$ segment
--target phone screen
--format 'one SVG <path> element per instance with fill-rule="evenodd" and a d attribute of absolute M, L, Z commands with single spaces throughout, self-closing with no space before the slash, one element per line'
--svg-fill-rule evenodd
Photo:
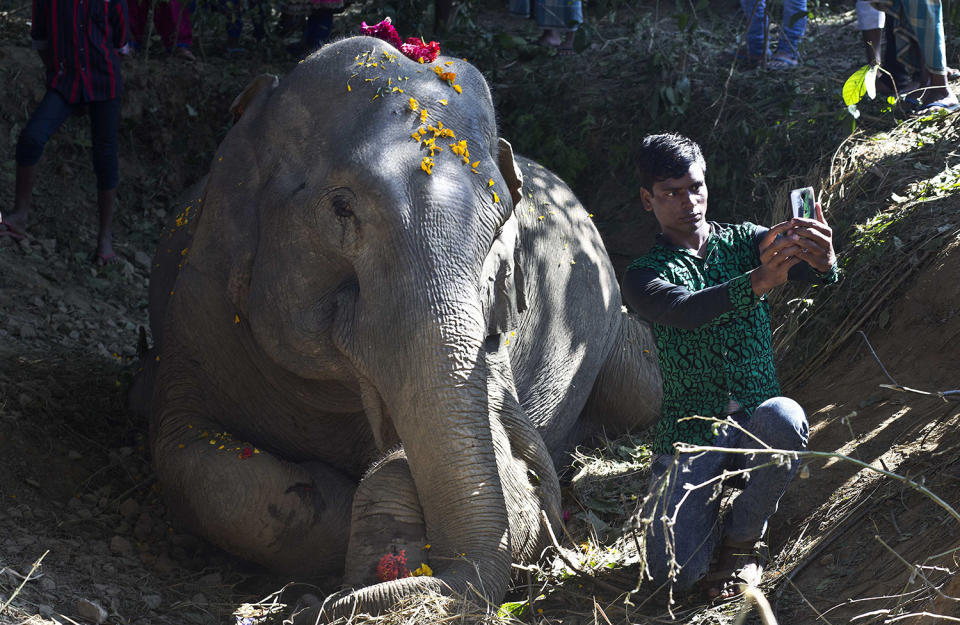
<path fill-rule="evenodd" d="M 812 187 L 806 187 L 792 190 L 790 195 L 793 212 L 793 216 L 802 218 L 815 219 L 815 207 L 814 192 Z"/>

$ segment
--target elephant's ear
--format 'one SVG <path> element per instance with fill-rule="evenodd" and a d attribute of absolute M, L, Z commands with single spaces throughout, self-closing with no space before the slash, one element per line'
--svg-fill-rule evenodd
<path fill-rule="evenodd" d="M 268 94 L 279 85 L 279 80 L 277 76 L 270 74 L 261 74 L 252 80 L 244 90 L 234 99 L 229 108 L 234 123 L 236 123 L 258 98 L 262 94 Z"/>
<path fill-rule="evenodd" d="M 515 208 L 522 198 L 522 186 L 523 176 L 518 166 L 515 161 L 512 146 L 506 139 L 498 138 L 498 165 L 500 172 L 507 183 Z"/>
<path fill-rule="evenodd" d="M 526 310 L 525 288 L 521 262 L 519 222 L 516 216 L 512 215 L 500 229 L 484 262 L 481 284 L 485 301 L 484 311 L 486 316 L 488 336 L 499 334 L 515 329 L 519 321 L 519 314 Z"/>

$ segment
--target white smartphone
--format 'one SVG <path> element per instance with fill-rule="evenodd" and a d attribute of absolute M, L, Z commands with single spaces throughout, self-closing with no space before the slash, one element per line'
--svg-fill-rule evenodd
<path fill-rule="evenodd" d="M 816 219 L 814 192 L 813 187 L 807 187 L 792 190 L 790 194 L 793 216 L 796 217 L 811 219 Z"/>

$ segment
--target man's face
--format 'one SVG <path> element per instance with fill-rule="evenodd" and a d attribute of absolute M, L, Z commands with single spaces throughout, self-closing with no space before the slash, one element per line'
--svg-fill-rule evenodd
<path fill-rule="evenodd" d="M 652 185 L 652 193 L 645 188 L 641 188 L 641 198 L 645 210 L 653 212 L 664 234 L 669 237 L 683 239 L 703 228 L 708 228 L 705 218 L 708 192 L 702 167 L 694 162 L 684 176 L 656 182 Z"/>

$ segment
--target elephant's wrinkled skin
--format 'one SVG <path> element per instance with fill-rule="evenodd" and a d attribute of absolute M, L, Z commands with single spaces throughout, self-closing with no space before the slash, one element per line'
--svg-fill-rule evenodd
<path fill-rule="evenodd" d="M 496 602 L 508 586 L 511 562 L 538 556 L 546 540 L 540 511 L 557 524 L 560 492 L 554 463 L 591 424 L 617 429 L 648 424 L 659 406 L 660 381 L 650 332 L 623 312 L 615 276 L 595 227 L 566 185 L 538 164 L 518 157 L 498 137 L 489 89 L 478 71 L 464 61 L 442 58 L 432 65 L 410 61 L 379 39 L 353 38 L 329 45 L 297 66 L 281 83 L 261 76 L 236 103 L 243 113 L 218 149 L 201 195 L 180 213 L 159 247 L 150 303 L 155 345 L 137 387 L 150 398 L 151 445 L 157 475 L 169 508 L 181 523 L 230 552 L 291 574 L 339 574 L 358 591 L 336 601 L 333 611 L 355 607 L 376 613 L 413 590 L 466 591 L 471 585 Z M 435 575 L 376 584 L 375 567 L 384 554 L 405 549 L 410 570 L 427 561 Z M 421 168 L 435 134 L 432 174 Z"/>

